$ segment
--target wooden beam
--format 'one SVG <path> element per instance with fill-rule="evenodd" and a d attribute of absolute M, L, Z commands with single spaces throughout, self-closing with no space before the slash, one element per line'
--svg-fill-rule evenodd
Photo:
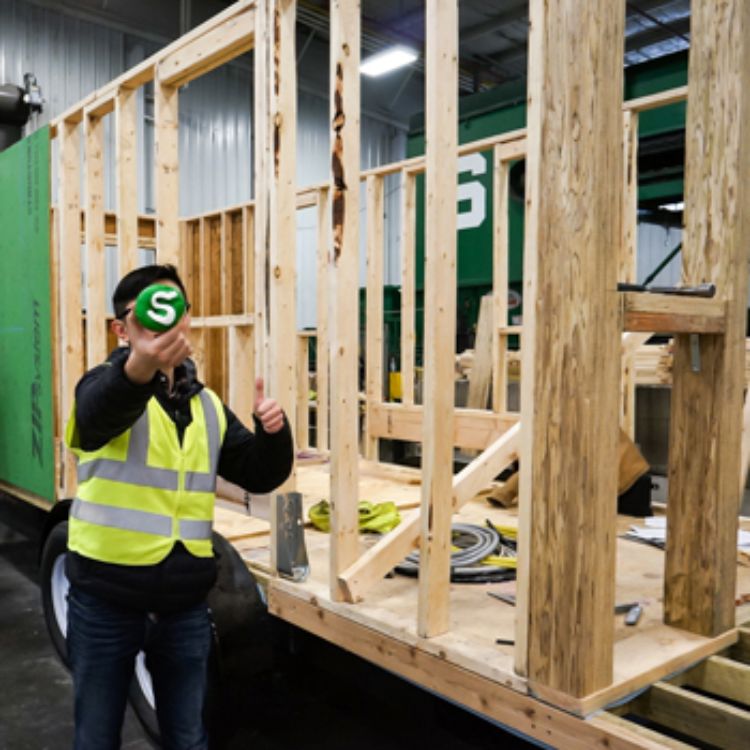
<path fill-rule="evenodd" d="M 253 275 L 255 282 L 254 298 L 255 334 L 255 357 L 256 375 L 269 378 L 269 315 L 268 304 L 270 229 L 270 195 L 267 188 L 272 179 L 272 163 L 273 137 L 271 117 L 272 109 L 271 91 L 272 87 L 274 35 L 272 17 L 269 0 L 259 0 L 256 4 L 255 22 L 256 26 L 255 34 L 253 100 L 253 147 L 254 151 L 253 166 L 255 271 Z"/>
<path fill-rule="evenodd" d="M 117 90 L 108 90 L 102 96 L 86 105 L 84 109 L 84 119 L 87 117 L 95 117 L 102 118 L 106 115 L 112 113 L 115 109 L 115 101 L 117 94 Z"/>
<path fill-rule="evenodd" d="M 157 262 L 179 265 L 180 261 L 179 234 L 178 224 L 179 218 L 179 131 L 178 88 L 155 81 L 154 86 L 155 103 L 154 107 L 155 117 L 154 132 L 155 154 L 155 190 L 157 225 Z"/>
<path fill-rule="evenodd" d="M 723 333 L 726 321 L 726 302 L 720 299 L 693 297 L 677 295 L 634 292 L 620 293 L 620 300 L 623 316 L 623 330 L 628 331 L 672 333 Z"/>
<path fill-rule="evenodd" d="M 82 328 L 82 276 L 80 222 L 80 125 L 76 122 L 62 121 L 59 126 L 58 210 L 59 224 L 59 298 L 60 311 L 58 316 L 61 359 L 60 397 L 62 427 L 70 415 L 74 399 L 74 388 L 84 371 L 84 358 Z M 68 453 L 65 465 L 63 496 L 71 496 L 76 486 L 76 473 L 72 454 Z"/>
<path fill-rule="evenodd" d="M 664 91 L 625 101 L 623 104 L 623 110 L 634 113 L 638 113 L 658 108 L 685 101 L 688 95 L 688 86 L 685 85 Z"/>
<path fill-rule="evenodd" d="M 256 5 L 255 104 L 255 176 L 256 276 L 256 364 L 266 379 L 266 391 L 282 405 L 295 435 L 297 382 L 296 365 L 296 211 L 296 84 L 295 41 L 296 0 L 264 0 Z M 293 488 L 295 479 L 294 473 L 282 487 L 285 491 Z"/>
<path fill-rule="evenodd" d="M 86 275 L 86 364 L 89 369 L 103 362 L 107 355 L 106 316 L 106 286 L 104 228 L 104 126 L 101 117 L 86 115 L 84 121 L 85 153 Z"/>
<path fill-rule="evenodd" d="M 270 20 L 273 31 L 273 70 L 271 95 L 272 147 L 269 192 L 270 196 L 269 297 L 269 327 L 273 334 L 269 340 L 268 370 L 270 378 L 269 391 L 285 409 L 293 434 L 296 434 L 296 413 L 297 352 L 294 345 L 297 329 L 296 296 L 296 169 L 297 86 L 296 65 L 296 0 L 272 0 Z M 294 488 L 295 477 L 293 473 L 283 488 L 289 490 Z"/>
<path fill-rule="evenodd" d="M 370 433 L 370 409 L 372 405 L 383 401 L 383 337 L 384 315 L 383 287 L 384 257 L 384 177 L 372 176 L 367 179 L 367 266 L 366 289 L 366 377 L 367 411 L 364 435 L 364 455 L 371 460 L 378 460 L 379 439 Z"/>
<path fill-rule="evenodd" d="M 750 735 L 750 712 L 730 705 L 683 689 L 668 683 L 661 682 L 654 684 L 637 706 L 638 714 L 663 726 L 674 729 L 685 735 L 707 743 L 731 750 L 744 750 L 747 746 L 747 740 Z"/>
<path fill-rule="evenodd" d="M 420 537 L 420 515 L 416 513 L 405 513 L 399 526 L 373 546 L 339 576 L 339 582 L 346 595 L 346 601 L 353 602 L 361 600 L 370 589 L 412 550 Z M 517 423 L 478 456 L 473 462 L 452 478 L 448 505 L 452 513 L 457 511 L 490 483 L 492 479 L 515 458 L 518 444 L 519 427 Z"/>
<path fill-rule="evenodd" d="M 243 292 L 243 302 L 242 311 L 246 314 L 252 314 L 255 308 L 254 300 L 255 292 L 255 251 L 254 206 L 243 206 L 241 210 L 243 218 L 242 224 Z M 249 371 L 251 379 L 254 375 L 254 369 Z"/>
<path fill-rule="evenodd" d="M 331 309 L 329 322 L 331 329 L 330 352 L 331 426 L 331 544 L 330 565 L 331 599 L 340 600 L 344 597 L 338 583 L 338 575 L 357 559 L 358 551 L 358 318 L 360 117 L 360 0 L 331 0 L 330 56 L 332 177 L 331 186 L 332 216 L 332 246 L 330 279 Z"/>
<path fill-rule="evenodd" d="M 744 353 L 750 233 L 750 208 L 739 197 L 750 182 L 750 129 L 741 124 L 750 122 L 750 4 L 741 0 L 718 3 L 706 0 L 692 2 L 685 178 L 685 231 L 683 243 L 683 284 L 713 282 L 717 289 L 716 299 L 727 304 L 725 334 L 700 337 L 700 371 L 695 373 L 689 336 L 679 335 L 675 340 L 670 426 L 668 527 L 665 568 L 664 614 L 666 623 L 705 635 L 715 635 L 735 626 L 736 543 L 744 379 Z"/>
<path fill-rule="evenodd" d="M 594 748 L 607 748 L 611 750 L 656 750 L 657 745 L 645 743 L 642 738 L 622 731 L 611 731 L 610 727 L 594 720 L 583 720 L 557 708 L 543 704 L 530 696 L 452 664 L 447 660 L 409 643 L 386 636 L 347 617 L 293 595 L 272 584 L 269 588 L 269 612 L 311 633 L 339 645 L 345 642 L 349 651 L 474 711 L 546 745 L 574 750 L 590 750 Z"/>
<path fill-rule="evenodd" d="M 84 108 L 108 97 L 111 92 L 115 92 L 122 87 L 135 89 L 152 80 L 159 61 L 210 32 L 214 28 L 221 25 L 225 20 L 243 12 L 248 8 L 256 5 L 256 0 L 239 0 L 224 11 L 212 17 L 202 24 L 179 38 L 169 45 L 124 73 L 101 88 L 70 107 L 51 122 L 51 130 L 54 136 L 62 122 L 77 123 L 82 121 Z"/>
<path fill-rule="evenodd" d="M 627 332 L 622 334 L 621 343 L 621 356 L 623 360 L 634 357 L 639 348 L 644 345 L 653 334 L 652 332 Z"/>
<path fill-rule="evenodd" d="M 231 265 L 231 251 L 230 224 L 228 212 L 222 210 L 218 224 L 220 237 L 219 267 L 217 277 L 213 279 L 212 285 L 219 296 L 219 308 L 213 311 L 222 315 L 231 314 L 235 312 L 232 308 L 232 283 L 234 274 Z"/>
<path fill-rule="evenodd" d="M 453 446 L 474 450 L 483 450 L 511 427 L 518 422 L 518 414 L 513 413 L 495 414 L 484 410 L 456 409 L 454 417 Z M 371 434 L 380 438 L 404 440 L 414 442 L 421 442 L 424 434 L 424 411 L 422 406 L 405 406 L 398 404 L 382 403 L 371 405 L 369 412 L 371 420 Z"/>
<path fill-rule="evenodd" d="M 474 497 L 482 490 L 489 486 L 493 479 L 517 457 L 519 446 L 520 423 L 517 423 L 506 432 L 498 438 L 473 461 L 459 472 L 453 479 L 453 505 L 456 510 Z"/>
<path fill-rule="evenodd" d="M 416 297 L 416 180 L 415 176 L 403 169 L 401 176 L 401 311 L 400 359 L 401 389 L 402 393 L 401 400 L 405 405 L 414 404 L 416 324 L 415 319 Z"/>
<path fill-rule="evenodd" d="M 637 380 L 636 355 L 638 349 L 646 343 L 654 332 L 624 332 L 621 338 L 621 403 L 620 426 L 634 440 L 635 418 L 635 389 Z"/>
<path fill-rule="evenodd" d="M 466 407 L 487 410 L 492 381 L 493 369 L 493 343 L 500 340 L 497 334 L 497 326 L 494 321 L 494 315 L 495 301 L 494 294 L 487 294 L 481 298 L 477 325 L 475 335 L 473 363 L 469 375 L 469 383 Z M 505 295 L 507 301 L 507 291 Z"/>
<path fill-rule="evenodd" d="M 251 325 L 231 325 L 228 330 L 228 363 L 229 371 L 228 394 L 228 403 L 231 409 L 245 425 L 253 425 L 254 398 L 255 392 L 253 378 L 254 369 L 253 356 L 253 329 Z"/>
<path fill-rule="evenodd" d="M 234 326 L 253 326 L 255 317 L 251 314 L 239 314 L 235 315 L 227 314 L 218 314 L 216 315 L 199 316 L 191 318 L 191 327 L 196 329 L 209 328 L 230 328 Z"/>
<path fill-rule="evenodd" d="M 624 113 L 624 129 L 623 180 L 624 184 L 623 209 L 623 228 L 618 267 L 618 281 L 632 283 L 637 280 L 637 248 L 638 236 L 637 232 L 638 220 L 638 172 L 639 114 L 629 110 Z M 620 426 L 633 440 L 635 436 L 635 397 L 636 393 L 635 372 L 632 358 L 622 361 L 621 378 L 621 413 Z"/>
<path fill-rule="evenodd" d="M 584 696 L 611 684 L 613 671 L 617 436 L 619 389 L 619 323 L 616 287 L 617 253 L 622 231 L 622 120 L 621 109 L 624 0 L 607 0 L 593 5 L 582 0 L 554 4 L 531 0 L 530 15 L 526 190 L 527 212 L 524 260 L 525 309 L 535 313 L 525 318 L 522 353 L 519 548 L 516 643 L 516 670 L 531 680 L 568 695 Z"/>
<path fill-rule="evenodd" d="M 316 372 L 317 407 L 316 412 L 316 447 L 319 452 L 327 452 L 329 444 L 328 438 L 329 428 L 329 371 L 330 353 L 329 312 L 330 298 L 329 294 L 330 268 L 329 256 L 331 231 L 330 192 L 327 186 L 317 192 L 317 245 L 316 249 L 317 295 L 316 307 L 317 315 Z"/>
<path fill-rule="evenodd" d="M 209 31 L 162 58 L 158 68 L 158 78 L 161 83 L 173 86 L 182 86 L 194 79 L 205 74 L 253 48 L 255 29 L 254 8 L 247 8 L 240 13 L 227 19 Z"/>
<path fill-rule="evenodd" d="M 370 548 L 339 574 L 338 583 L 344 600 L 351 603 L 361 601 L 370 589 L 381 580 L 414 549 L 420 539 L 420 515 L 418 511 L 405 511 L 402 515 L 400 524 Z"/>
<path fill-rule="evenodd" d="M 458 0 L 426 0 L 426 137 L 424 341 L 424 429 L 422 459 L 421 533 L 417 632 L 424 637 L 432 637 L 448 630 L 452 508 L 448 500 L 451 493 L 453 473 L 454 367 L 456 331 L 456 274 L 457 256 L 456 241 L 457 169 L 458 69 Z"/>
<path fill-rule="evenodd" d="M 492 407 L 495 412 L 505 412 L 507 408 L 507 388 L 508 384 L 506 355 L 508 348 L 508 337 L 498 333 L 498 327 L 508 325 L 509 231 L 508 221 L 509 201 L 509 180 L 510 166 L 508 162 L 503 160 L 499 147 L 495 146 L 493 150 L 493 276 L 493 316 L 492 355 Z"/>
<path fill-rule="evenodd" d="M 738 640 L 730 649 L 729 653 L 731 658 L 742 662 L 746 664 L 750 664 L 750 628 L 738 628 Z"/>
<path fill-rule="evenodd" d="M 295 444 L 297 450 L 307 450 L 309 446 L 309 404 L 310 400 L 309 393 L 310 389 L 309 380 L 309 336 L 297 336 L 297 381 L 296 404 L 296 435 Z"/>
<path fill-rule="evenodd" d="M 629 738 L 645 750 L 692 750 L 693 746 L 677 740 L 614 714 L 605 711 L 594 716 L 589 721 L 592 725 L 597 726 L 608 732 L 617 736 L 624 736 Z"/>
<path fill-rule="evenodd" d="M 712 656 L 670 682 L 679 686 L 689 685 L 716 696 L 750 706 L 750 665 L 721 656 Z"/>
<path fill-rule="evenodd" d="M 741 509 L 744 499 L 744 493 L 747 481 L 748 469 L 750 466 L 750 398 L 746 392 L 744 400 L 742 423 L 741 454 L 741 461 L 739 483 L 739 506 Z"/>
<path fill-rule="evenodd" d="M 137 172 L 137 92 L 131 89 L 121 88 L 117 94 L 115 102 L 115 161 L 117 204 L 116 222 L 118 255 L 118 273 L 121 277 L 137 267 L 139 258 L 138 247 Z"/>

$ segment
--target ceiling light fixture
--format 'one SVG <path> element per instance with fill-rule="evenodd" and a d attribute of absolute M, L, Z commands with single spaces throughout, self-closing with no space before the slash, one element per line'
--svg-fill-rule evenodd
<path fill-rule="evenodd" d="M 361 73 L 369 77 L 378 77 L 414 62 L 417 58 L 417 54 L 414 50 L 401 46 L 396 46 L 384 50 L 373 55 L 368 58 L 361 64 L 360 69 Z"/>

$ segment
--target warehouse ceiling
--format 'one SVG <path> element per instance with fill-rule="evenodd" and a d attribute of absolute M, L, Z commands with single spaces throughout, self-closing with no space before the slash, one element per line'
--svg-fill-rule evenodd
<path fill-rule="evenodd" d="M 460 0 L 460 94 L 466 95 L 486 90 L 511 81 L 520 81 L 526 76 L 528 23 L 528 0 Z M 363 108 L 371 113 L 405 126 L 410 116 L 423 109 L 424 0 L 362 0 L 362 58 L 396 43 L 412 47 L 421 55 L 415 64 L 377 79 L 363 81 Z M 159 3 L 149 0 L 29 0 L 35 3 L 165 43 L 231 4 L 225 0 L 167 0 Z M 690 0 L 634 0 L 626 2 L 625 65 L 631 65 L 678 51 L 689 47 L 690 19 Z M 298 54 L 300 86 L 310 91 L 325 93 L 328 86 L 327 53 L 329 18 L 329 0 L 298 0 Z"/>

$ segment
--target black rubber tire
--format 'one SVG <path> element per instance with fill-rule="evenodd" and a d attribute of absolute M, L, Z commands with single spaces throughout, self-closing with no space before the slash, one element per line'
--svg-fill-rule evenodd
<path fill-rule="evenodd" d="M 222 747 L 231 735 L 237 721 L 245 721 L 246 717 L 233 709 L 232 696 L 246 694 L 248 681 L 257 671 L 270 670 L 273 662 L 273 636 L 269 616 L 257 583 L 238 554 L 226 539 L 214 532 L 213 545 L 217 563 L 217 581 L 208 596 L 208 604 L 211 611 L 214 641 L 210 662 L 206 720 L 212 748 Z M 147 696 L 142 683 L 136 674 L 131 685 L 129 696 L 130 703 L 149 737 L 155 742 L 159 743 L 159 731 L 155 708 Z"/>
<path fill-rule="evenodd" d="M 157 717 L 154 704 L 147 695 L 144 685 L 139 677 L 138 672 L 134 676 L 129 689 L 129 701 L 144 730 L 151 740 L 159 746 L 160 735 Z"/>
<path fill-rule="evenodd" d="M 65 665 L 69 667 L 66 638 L 67 626 L 67 580 L 64 576 L 64 562 L 67 551 L 68 521 L 57 523 L 50 531 L 43 546 L 40 563 L 40 577 L 44 617 L 51 641 L 58 655 Z M 61 584 L 65 587 L 62 591 Z"/>
<path fill-rule="evenodd" d="M 274 634 L 270 617 L 258 584 L 237 552 L 226 539 L 214 532 L 213 543 L 218 569 L 217 581 L 208 596 L 215 632 L 215 648 L 211 668 L 206 718 L 212 750 L 226 747 L 241 728 L 253 723 L 248 711 L 262 710 L 260 701 L 253 700 L 257 691 L 264 691 L 265 680 L 257 679 L 261 672 L 269 676 L 274 665 Z"/>

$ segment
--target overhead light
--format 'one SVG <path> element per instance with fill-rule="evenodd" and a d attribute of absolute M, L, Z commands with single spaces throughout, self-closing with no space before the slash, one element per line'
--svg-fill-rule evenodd
<path fill-rule="evenodd" d="M 675 212 L 675 213 L 684 211 L 685 206 L 684 201 L 673 203 L 659 205 L 660 209 L 670 212 Z"/>
<path fill-rule="evenodd" d="M 396 46 L 384 50 L 366 59 L 361 65 L 360 69 L 362 74 L 371 77 L 377 77 L 407 65 L 413 62 L 417 59 L 417 54 L 414 50 L 401 46 Z"/>

